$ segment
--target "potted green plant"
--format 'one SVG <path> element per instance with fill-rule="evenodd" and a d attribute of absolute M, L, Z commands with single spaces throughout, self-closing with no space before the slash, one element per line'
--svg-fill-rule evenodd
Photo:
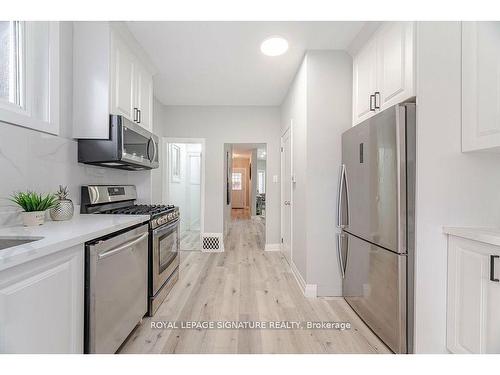
<path fill-rule="evenodd" d="M 68 198 L 69 192 L 67 186 L 59 185 L 59 190 L 55 194 L 57 198 L 53 207 L 51 207 L 49 211 L 51 219 L 55 221 L 59 221 L 68 220 L 72 218 L 74 213 L 74 206 L 72 201 Z"/>
<path fill-rule="evenodd" d="M 24 226 L 33 226 L 42 225 L 45 220 L 45 211 L 53 207 L 56 202 L 56 197 L 52 194 L 48 194 L 44 196 L 35 192 L 27 191 L 29 192 L 20 192 L 13 194 L 10 200 L 24 210 L 22 213 L 22 219 Z"/>

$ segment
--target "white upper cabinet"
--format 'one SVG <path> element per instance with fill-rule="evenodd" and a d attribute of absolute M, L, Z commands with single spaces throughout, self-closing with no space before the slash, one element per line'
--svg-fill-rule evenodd
<path fill-rule="evenodd" d="M 454 353 L 500 353 L 500 247 L 450 235 L 448 245 L 448 281 L 447 314 L 447 348 Z"/>
<path fill-rule="evenodd" d="M 151 131 L 152 129 L 153 96 L 153 82 L 151 74 L 143 68 L 142 69 L 138 67 L 136 70 L 135 91 L 134 98 L 135 121 L 145 128 Z"/>
<path fill-rule="evenodd" d="M 386 108 L 403 101 L 414 96 L 414 45 L 413 40 L 414 30 L 414 24 L 411 22 L 394 22 L 382 27 L 378 37 L 378 83 L 377 85 L 380 92 L 380 108 Z"/>
<path fill-rule="evenodd" d="M 353 63 L 353 125 L 360 123 L 380 111 L 415 96 L 415 81 L 414 60 L 415 56 L 414 29 L 414 22 L 388 22 L 383 25 L 369 40 L 361 50 L 354 56 Z"/>
<path fill-rule="evenodd" d="M 144 55 L 140 51 L 140 47 L 127 30 L 109 22 L 74 22 L 74 58 L 73 62 L 74 78 L 74 115 L 73 138 L 82 138 L 104 139 L 109 138 L 109 114 L 120 115 L 142 126 L 148 130 L 152 131 L 153 76 L 146 62 L 137 56 Z"/>
<path fill-rule="evenodd" d="M 377 60 L 377 50 L 375 40 L 372 40 L 365 46 L 353 60 L 353 117 L 356 123 L 362 121 L 371 116 L 375 108 L 375 99 L 374 94 L 376 90 Z"/>
<path fill-rule="evenodd" d="M 462 151 L 486 150 L 500 152 L 500 22 L 462 22 Z"/>
<path fill-rule="evenodd" d="M 121 115 L 134 122 L 134 91 L 135 87 L 134 76 L 134 66 L 135 64 L 134 57 L 121 39 L 113 35 L 112 39 L 111 74 L 111 114 Z"/>

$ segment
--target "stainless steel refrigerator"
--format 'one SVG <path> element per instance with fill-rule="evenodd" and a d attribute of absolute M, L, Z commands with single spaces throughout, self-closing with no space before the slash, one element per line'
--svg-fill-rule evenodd
<path fill-rule="evenodd" d="M 342 134 L 342 162 L 338 195 L 337 223 L 341 231 L 337 235 L 337 249 L 343 282 L 343 297 L 369 327 L 396 353 L 411 353 L 413 340 L 413 294 L 415 191 L 415 103 L 396 105 L 353 127 Z"/>

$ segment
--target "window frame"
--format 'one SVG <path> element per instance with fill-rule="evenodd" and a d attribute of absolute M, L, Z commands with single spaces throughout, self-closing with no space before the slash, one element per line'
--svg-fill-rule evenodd
<path fill-rule="evenodd" d="M 60 64 L 59 60 L 60 52 L 60 31 L 59 22 L 39 21 L 23 21 L 23 28 L 21 58 L 21 69 L 23 69 L 20 87 L 24 95 L 19 104 L 0 100 L 0 122 L 3 122 L 28 128 L 52 134 L 59 135 L 59 108 L 60 77 L 59 68 Z M 44 88 L 48 92 L 45 92 L 48 102 L 48 119 L 43 119 L 35 117 L 33 113 L 33 105 L 35 98 L 39 93 L 35 92 L 32 78 L 36 63 L 33 59 L 35 45 L 33 37 L 35 22 L 47 22 L 48 26 L 48 43 L 49 47 L 48 56 L 48 87 Z"/>
<path fill-rule="evenodd" d="M 264 170 L 258 170 L 257 173 L 257 185 L 258 193 L 261 194 L 265 194 L 266 192 L 266 171 Z M 261 176 L 262 176 L 263 184 L 263 192 L 261 192 L 259 188 Z"/>
<path fill-rule="evenodd" d="M 169 163 L 170 175 L 170 182 L 176 183 L 180 183 L 181 179 L 181 151 L 180 147 L 176 144 L 170 144 L 170 159 Z"/>
<path fill-rule="evenodd" d="M 243 173 L 241 172 L 237 172 L 233 171 L 231 177 L 231 190 L 234 191 L 243 191 Z M 240 176 L 239 180 L 239 184 L 240 188 L 238 189 L 234 187 L 235 181 L 234 177 L 236 176 L 234 175 L 238 175 Z"/>

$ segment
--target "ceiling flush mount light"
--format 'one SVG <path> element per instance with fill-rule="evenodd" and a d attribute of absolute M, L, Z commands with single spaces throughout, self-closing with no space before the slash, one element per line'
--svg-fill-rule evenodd
<path fill-rule="evenodd" d="M 274 36 L 269 38 L 268 38 L 262 42 L 260 49 L 263 54 L 269 56 L 278 56 L 284 54 L 288 49 L 288 44 L 287 40 L 282 37 L 278 36 Z"/>

